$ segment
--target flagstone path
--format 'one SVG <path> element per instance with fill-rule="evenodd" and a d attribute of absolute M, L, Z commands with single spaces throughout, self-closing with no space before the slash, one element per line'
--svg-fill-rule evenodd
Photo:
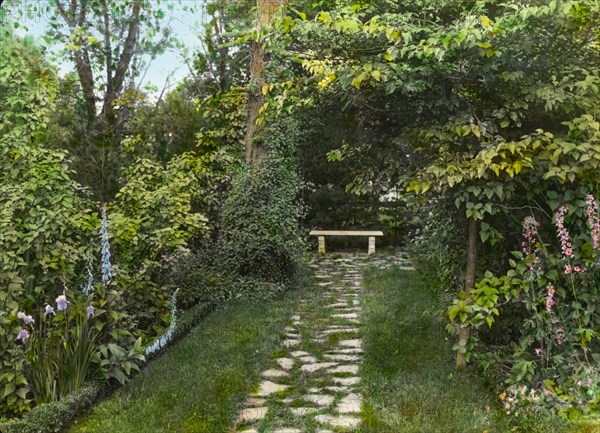
<path fill-rule="evenodd" d="M 250 433 L 332 433 L 336 431 L 353 431 L 361 424 L 360 366 L 363 354 L 363 341 L 361 336 L 360 321 L 362 289 L 362 268 L 371 265 L 386 268 L 396 264 L 403 268 L 412 269 L 405 255 L 367 257 L 347 254 L 338 254 L 319 259 L 312 265 L 315 271 L 313 289 L 308 297 L 302 300 L 296 314 L 292 316 L 282 336 L 281 348 L 274 353 L 267 369 L 261 373 L 262 380 L 248 397 L 236 420 L 234 431 Z"/>

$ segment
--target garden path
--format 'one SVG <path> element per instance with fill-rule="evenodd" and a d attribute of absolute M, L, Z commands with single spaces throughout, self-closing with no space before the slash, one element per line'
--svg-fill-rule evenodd
<path fill-rule="evenodd" d="M 362 255 L 336 254 L 314 262 L 313 289 L 308 297 L 302 300 L 295 314 L 291 318 L 282 336 L 281 348 L 274 353 L 266 370 L 261 373 L 262 381 L 247 398 L 237 418 L 234 431 L 252 433 L 331 433 L 339 428 L 351 431 L 357 428 L 361 422 L 360 366 L 363 354 L 363 343 L 360 324 L 362 289 L 362 268 L 371 265 L 387 268 L 395 264 L 412 269 L 404 254 L 370 257 Z"/>

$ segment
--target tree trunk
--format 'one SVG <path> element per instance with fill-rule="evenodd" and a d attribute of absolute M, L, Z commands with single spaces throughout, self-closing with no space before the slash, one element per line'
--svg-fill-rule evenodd
<path fill-rule="evenodd" d="M 478 229 L 478 223 L 476 219 L 472 217 L 468 219 L 468 244 L 467 259 L 465 283 L 464 292 L 465 290 L 466 299 L 470 299 L 472 296 L 473 290 L 475 283 L 477 259 Z M 470 327 L 461 327 L 459 333 L 459 338 L 458 342 L 460 347 L 466 347 L 470 334 Z M 461 370 L 466 367 L 466 362 L 465 355 L 460 350 L 457 352 L 456 363 L 457 369 Z"/>
<path fill-rule="evenodd" d="M 139 33 L 140 22 L 141 0 L 136 0 L 132 8 L 132 14 L 130 20 L 126 39 L 122 48 L 122 52 L 113 75 L 109 67 L 107 71 L 107 87 L 103 103 L 103 108 L 102 112 L 110 125 L 114 124 L 115 118 L 113 103 L 123 88 L 126 73 L 129 69 L 136 47 Z"/>
<path fill-rule="evenodd" d="M 264 103 L 264 96 L 262 92 L 262 87 L 264 83 L 263 73 L 265 68 L 266 60 L 262 41 L 258 40 L 253 42 L 250 65 L 250 90 L 248 94 L 247 111 L 247 124 L 245 140 L 245 159 L 247 164 L 252 165 L 259 165 L 266 155 L 266 151 L 263 143 L 260 138 L 260 129 L 256 123 L 259 116 L 260 109 Z M 286 3 L 286 0 L 257 0 L 257 7 L 259 15 L 257 28 L 259 36 L 264 28 L 280 6 Z"/>

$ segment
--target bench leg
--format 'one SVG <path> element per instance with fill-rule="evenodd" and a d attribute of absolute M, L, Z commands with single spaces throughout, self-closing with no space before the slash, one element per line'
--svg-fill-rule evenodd
<path fill-rule="evenodd" d="M 325 254 L 325 237 L 323 236 L 318 236 L 318 253 L 321 254 Z"/>
<path fill-rule="evenodd" d="M 370 236 L 369 239 L 368 254 L 370 255 L 374 253 L 375 253 L 375 238 L 374 236 Z"/>

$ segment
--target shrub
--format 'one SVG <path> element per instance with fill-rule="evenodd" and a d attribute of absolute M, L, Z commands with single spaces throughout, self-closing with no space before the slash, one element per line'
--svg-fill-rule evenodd
<path fill-rule="evenodd" d="M 223 268 L 244 277 L 250 277 L 271 282 L 284 282 L 295 274 L 299 260 L 299 253 L 303 247 L 298 224 L 300 210 L 297 204 L 298 182 L 297 175 L 276 158 L 270 158 L 257 167 L 240 171 L 232 182 L 232 190 L 223 207 L 221 223 L 221 235 L 219 245 Z"/>
<path fill-rule="evenodd" d="M 188 309 L 198 304 L 202 304 L 209 308 L 219 307 L 230 301 L 239 299 L 254 300 L 262 300 L 270 298 L 284 291 L 285 287 L 282 283 L 265 281 L 250 277 L 242 277 L 236 274 L 225 272 L 210 260 L 205 252 L 195 252 L 178 257 L 170 275 L 169 284 L 174 288 L 180 289 L 177 296 L 177 307 L 183 309 Z"/>
<path fill-rule="evenodd" d="M 455 293 L 461 286 L 464 272 L 465 255 L 464 248 L 466 241 L 464 230 L 460 225 L 461 218 L 460 213 L 449 198 L 440 197 L 432 199 L 427 206 L 419 211 L 421 217 L 422 225 L 411 238 L 409 249 L 418 271 L 427 283 L 430 289 L 439 292 Z"/>
<path fill-rule="evenodd" d="M 148 159 L 138 158 L 126 172 L 123 186 L 108 209 L 115 265 L 115 280 L 123 295 L 126 310 L 137 321 L 131 329 L 136 335 L 151 338 L 162 332 L 169 322 L 169 305 L 172 293 L 171 287 L 166 284 L 167 268 L 170 264 L 168 258 L 177 253 L 185 250 L 190 242 L 203 236 L 208 232 L 207 219 L 193 206 L 203 192 L 196 175 L 202 168 L 193 154 L 187 153 L 173 158 L 165 167 Z"/>
<path fill-rule="evenodd" d="M 538 222 L 532 214 L 524 219 L 521 246 L 521 250 L 514 252 L 506 275 L 496 276 L 489 271 L 476 285 L 470 300 L 461 292 L 449 310 L 450 319 L 460 326 L 467 324 L 478 327 L 485 323 L 490 327 L 496 323 L 496 317 L 517 311 L 519 323 L 518 333 L 510 348 L 511 354 L 504 359 L 508 373 L 504 383 L 511 386 L 500 395 L 506 411 L 510 413 L 543 413 L 557 410 L 564 416 L 572 418 L 583 413 L 597 412 L 600 407 L 600 371 L 597 366 L 600 359 L 600 341 L 597 332 L 600 326 L 600 316 L 597 311 L 600 293 L 600 218 L 595 198 L 583 186 L 573 190 L 567 190 L 563 197 L 554 199 L 550 206 L 554 211 L 554 226 Z M 472 338 L 468 348 L 470 352 L 476 339 Z M 546 242 L 553 237 L 559 242 Z"/>
<path fill-rule="evenodd" d="M 221 221 L 221 232 L 218 246 L 221 263 L 224 271 L 234 273 L 242 277 L 273 283 L 285 283 L 296 275 L 305 246 L 298 223 L 302 213 L 302 208 L 299 204 L 300 181 L 296 171 L 294 159 L 288 156 L 290 143 L 294 142 L 297 132 L 293 123 L 282 121 L 271 128 L 269 139 L 269 155 L 259 165 L 242 169 L 234 177 L 230 193 L 223 206 Z"/>
<path fill-rule="evenodd" d="M 204 251 L 187 252 L 179 254 L 172 260 L 173 264 L 170 270 L 168 282 L 173 288 L 179 289 L 177 297 L 177 307 L 183 309 L 188 309 L 199 303 L 210 305 L 218 304 L 227 301 L 227 296 L 223 289 L 225 285 L 220 283 L 221 276 L 213 269 L 210 256 Z"/>

